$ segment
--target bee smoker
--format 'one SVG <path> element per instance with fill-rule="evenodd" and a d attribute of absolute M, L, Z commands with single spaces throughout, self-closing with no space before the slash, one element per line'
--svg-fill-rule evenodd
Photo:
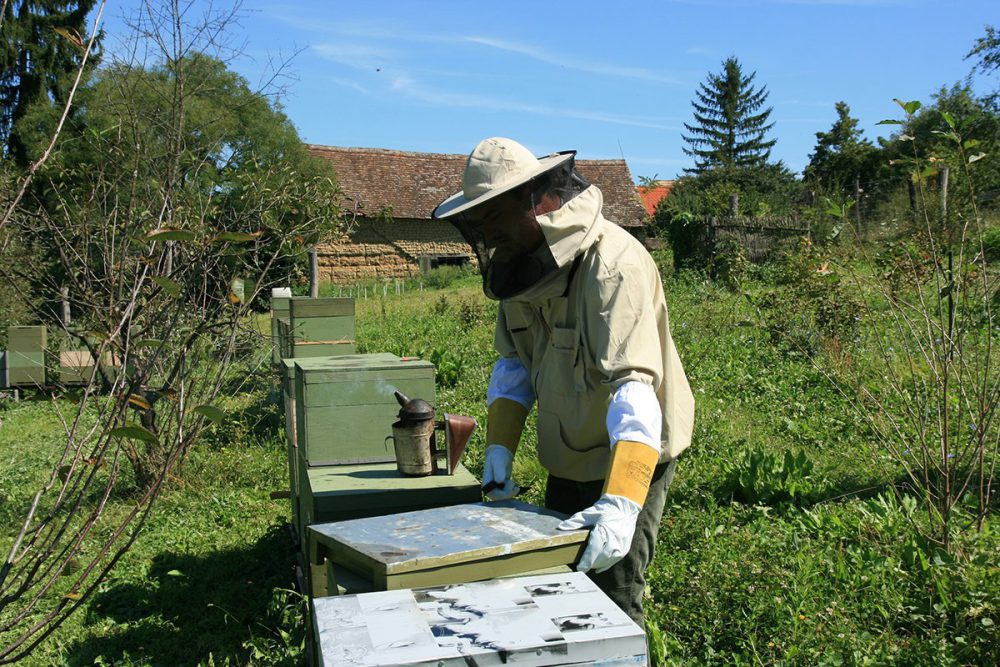
<path fill-rule="evenodd" d="M 393 394 L 401 406 L 397 421 L 392 424 L 392 435 L 386 437 L 386 441 L 393 440 L 397 467 L 400 473 L 407 476 L 425 476 L 446 470 L 449 475 L 453 473 L 477 424 L 473 417 L 445 414 L 443 421 L 435 421 L 434 407 L 421 398 L 411 399 L 398 390 Z M 439 429 L 444 432 L 445 447 L 439 451 L 436 442 L 436 433 Z"/>

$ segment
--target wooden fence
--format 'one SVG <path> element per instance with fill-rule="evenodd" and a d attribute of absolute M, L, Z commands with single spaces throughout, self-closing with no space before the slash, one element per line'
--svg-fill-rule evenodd
<path fill-rule="evenodd" d="M 793 249 L 802 237 L 809 237 L 811 232 L 808 224 L 795 218 L 734 216 L 713 217 L 708 216 L 685 223 L 685 232 L 673 237 L 675 265 L 711 268 L 720 252 L 729 252 L 738 247 L 748 261 L 759 264 L 775 259 L 783 253 Z"/>
<path fill-rule="evenodd" d="M 747 260 L 754 263 L 763 263 L 794 247 L 802 237 L 810 237 L 811 231 L 808 224 L 794 218 L 728 216 L 719 218 L 710 217 L 705 220 L 707 248 L 707 257 L 712 258 L 724 244 L 726 239 L 734 239 L 742 249 Z"/>

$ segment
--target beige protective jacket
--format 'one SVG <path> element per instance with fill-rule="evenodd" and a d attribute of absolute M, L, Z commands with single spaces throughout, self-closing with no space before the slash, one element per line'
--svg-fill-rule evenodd
<path fill-rule="evenodd" d="M 576 481 L 602 480 L 607 473 L 611 452 L 606 421 L 609 399 L 624 382 L 637 381 L 650 385 L 656 393 L 662 413 L 661 462 L 676 457 L 690 445 L 695 403 L 671 336 L 661 279 L 650 255 L 633 236 L 601 216 L 602 195 L 594 185 L 559 209 L 538 219 L 559 269 L 523 294 L 501 301 L 495 337 L 496 350 L 504 357 L 518 357 L 529 373 L 538 405 L 539 460 L 551 474 Z"/>

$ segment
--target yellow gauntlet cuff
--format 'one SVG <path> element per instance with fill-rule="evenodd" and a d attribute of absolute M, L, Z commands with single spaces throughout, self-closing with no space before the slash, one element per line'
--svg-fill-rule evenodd
<path fill-rule="evenodd" d="M 521 436 L 528 413 L 528 409 L 516 401 L 505 398 L 497 398 L 488 406 L 487 445 L 498 444 L 505 446 L 513 453 L 516 449 Z"/>
<path fill-rule="evenodd" d="M 610 467 L 602 493 L 623 496 L 642 506 L 646 498 L 653 473 L 659 459 L 659 452 L 644 443 L 622 440 L 617 442 L 613 449 Z"/>

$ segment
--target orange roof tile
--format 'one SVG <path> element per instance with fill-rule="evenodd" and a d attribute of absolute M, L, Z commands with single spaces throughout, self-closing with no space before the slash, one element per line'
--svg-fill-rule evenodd
<path fill-rule="evenodd" d="M 670 194 L 674 185 L 674 180 L 663 180 L 656 181 L 656 185 L 648 186 L 637 186 L 638 193 L 644 207 L 648 215 L 653 215 L 659 202 Z"/>

